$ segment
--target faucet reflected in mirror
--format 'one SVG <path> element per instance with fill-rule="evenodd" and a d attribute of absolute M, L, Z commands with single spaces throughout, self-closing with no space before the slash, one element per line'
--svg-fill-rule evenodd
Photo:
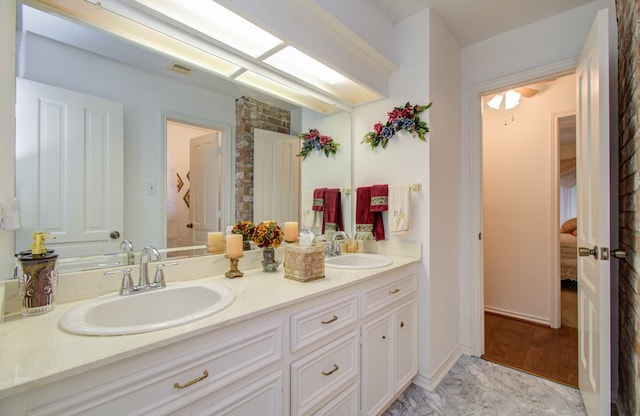
<path fill-rule="evenodd" d="M 92 96 L 102 97 L 122 103 L 124 110 L 124 158 L 119 169 L 126 178 L 121 196 L 122 227 L 110 227 L 107 232 L 117 228 L 124 240 L 113 240 L 111 248 L 96 252 L 84 252 L 91 244 L 71 243 L 53 248 L 60 252 L 62 261 L 67 257 L 79 258 L 78 267 L 68 269 L 76 271 L 99 267 L 135 264 L 136 255 L 129 245 L 132 241 L 141 246 L 152 245 L 162 251 L 166 247 L 167 227 L 167 183 L 166 148 L 163 123 L 157 123 L 157 115 L 170 107 L 171 113 L 200 125 L 228 126 L 230 142 L 242 132 L 236 130 L 235 99 L 244 95 L 292 111 L 292 135 L 316 127 L 341 143 L 340 152 L 329 158 L 317 152 L 302 162 L 300 189 L 312 189 L 319 186 L 351 188 L 351 115 L 346 112 L 338 112 L 328 116 L 301 108 L 197 70 L 188 77 L 166 70 L 172 58 L 137 48 L 132 44 L 111 35 L 24 5 L 19 5 L 18 42 L 20 61 L 16 63 L 16 73 L 19 77 Z M 239 220 L 253 218 L 235 218 L 239 201 L 234 203 L 234 149 L 229 149 L 228 154 L 222 156 L 222 176 L 227 179 L 220 191 L 224 202 L 220 209 L 224 212 L 219 225 L 221 229 Z M 115 262 L 81 262 L 83 256 L 105 255 L 117 251 L 125 257 Z M 73 27 L 66 39 L 60 30 L 47 33 L 47 21 Z M 21 201 L 37 198 L 36 191 L 17 187 L 16 192 Z M 247 193 L 255 186 L 247 183 L 248 190 L 235 190 L 238 196 L 235 201 L 252 198 Z M 16 166 L 28 162 L 33 169 L 34 160 L 26 161 L 21 154 L 16 153 Z M 94 49 L 100 44 L 113 45 L 110 52 Z M 24 248 L 16 233 L 15 252 Z M 180 198 L 175 203 L 189 205 L 189 198 Z M 188 190 L 191 182 L 183 176 L 183 186 Z M 345 220 L 349 220 L 351 210 L 345 205 Z M 96 81 L 96 68 L 100 68 L 100 80 Z M 52 54 L 60 58 L 53 61 L 49 58 Z M 0 253 L 8 258 L 15 253 Z M 11 278 L 3 273 L 0 278 Z M 120 56 L 107 56 L 113 52 Z M 197 252 L 207 254 L 205 249 Z M 324 182 L 317 184 L 320 177 Z"/>

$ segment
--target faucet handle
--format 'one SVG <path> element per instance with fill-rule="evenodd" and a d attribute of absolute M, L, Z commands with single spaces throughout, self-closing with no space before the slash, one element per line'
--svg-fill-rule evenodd
<path fill-rule="evenodd" d="M 156 272 L 154 280 L 154 286 L 160 287 L 162 288 L 166 287 L 164 271 L 164 268 L 177 265 L 176 261 L 171 263 L 164 263 L 156 264 Z"/>
<path fill-rule="evenodd" d="M 131 274 L 131 268 L 126 268 L 124 269 L 104 272 L 104 275 L 118 274 L 123 273 L 123 278 L 121 288 L 119 294 L 122 295 L 126 295 L 132 292 L 134 288 L 133 280 Z"/>

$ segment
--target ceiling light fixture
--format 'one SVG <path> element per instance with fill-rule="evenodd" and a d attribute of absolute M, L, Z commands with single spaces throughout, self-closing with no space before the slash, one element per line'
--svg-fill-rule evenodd
<path fill-rule="evenodd" d="M 223 43 L 252 57 L 256 58 L 283 43 L 283 41 L 249 21 L 211 0 L 127 0 L 138 4 L 153 12 L 158 13 L 185 27 L 190 28 L 212 39 Z"/>
<path fill-rule="evenodd" d="M 336 111 L 338 108 L 337 104 L 331 103 L 326 100 L 318 98 L 309 93 L 290 86 L 257 73 L 247 70 L 235 78 L 238 81 L 267 93 L 276 95 L 292 103 L 313 109 L 321 113 L 327 114 Z"/>
<path fill-rule="evenodd" d="M 509 90 L 504 93 L 499 94 L 495 95 L 492 99 L 487 102 L 487 105 L 491 108 L 495 110 L 499 110 L 504 99 L 504 109 L 507 110 L 515 108 L 519 103 L 521 98 L 521 94 L 513 90 Z"/>
<path fill-rule="evenodd" d="M 317 87 L 334 95 L 355 104 L 374 100 L 380 98 L 379 95 L 358 84 L 310 56 L 292 46 L 287 46 L 263 60 L 265 63 L 285 73 L 293 76 L 304 81 L 310 85 Z"/>

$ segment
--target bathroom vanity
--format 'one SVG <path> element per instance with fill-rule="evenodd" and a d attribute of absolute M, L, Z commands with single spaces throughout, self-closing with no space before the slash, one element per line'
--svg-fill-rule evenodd
<path fill-rule="evenodd" d="M 122 336 L 90 336 L 67 333 L 58 327 L 62 314 L 81 302 L 60 303 L 53 312 L 40 316 L 7 318 L 0 326 L 0 414 L 13 415 L 198 414 L 267 415 L 373 415 L 381 413 L 411 381 L 417 372 L 417 278 L 419 258 L 390 255 L 393 264 L 382 268 L 359 270 L 326 269 L 326 278 L 306 283 L 285 279 L 283 269 L 269 274 L 258 269 L 245 271 L 243 279 L 227 279 L 221 275 L 198 280 L 225 285 L 235 293 L 236 299 L 229 307 L 208 317 L 183 325 L 158 331 Z M 167 285 L 171 285 L 171 270 L 167 272 Z"/>

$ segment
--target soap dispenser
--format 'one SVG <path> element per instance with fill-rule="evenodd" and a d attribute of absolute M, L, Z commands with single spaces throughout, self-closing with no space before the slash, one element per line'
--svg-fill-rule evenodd
<path fill-rule="evenodd" d="M 31 250 L 23 251 L 18 254 L 17 275 L 19 282 L 20 294 L 22 298 L 22 315 L 27 316 L 43 314 L 52 310 L 55 308 L 55 297 L 58 278 L 57 261 L 58 255 L 52 250 L 47 250 L 45 246 L 45 240 L 49 238 L 55 238 L 50 233 L 34 232 L 31 246 Z"/>

